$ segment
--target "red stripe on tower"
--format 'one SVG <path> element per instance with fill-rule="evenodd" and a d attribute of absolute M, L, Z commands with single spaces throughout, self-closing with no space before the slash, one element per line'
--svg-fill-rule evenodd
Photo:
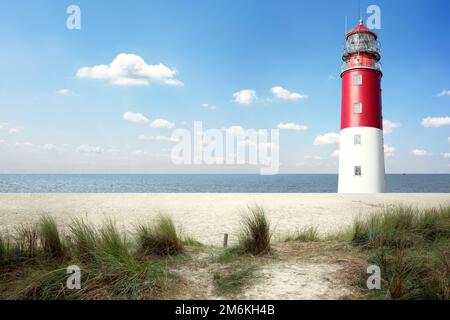
<path fill-rule="evenodd" d="M 376 70 L 368 69 L 352 69 L 344 72 L 341 76 L 342 78 L 342 93 L 341 116 L 341 130 L 350 127 L 370 127 L 382 129 L 382 111 L 381 88 L 381 80 L 382 74 Z M 356 79 L 361 79 L 361 85 L 353 85 L 354 81 L 360 81 Z M 360 108 L 360 112 L 355 112 L 355 108 Z"/>

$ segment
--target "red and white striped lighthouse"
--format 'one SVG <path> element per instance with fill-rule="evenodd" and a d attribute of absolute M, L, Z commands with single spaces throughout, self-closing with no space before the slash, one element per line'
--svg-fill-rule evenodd
<path fill-rule="evenodd" d="M 338 193 L 377 193 L 384 192 L 385 183 L 384 178 L 385 174 L 383 142 L 382 111 L 381 86 L 382 71 L 379 61 L 381 57 L 376 34 L 364 26 L 361 19 L 359 25 L 352 31 L 346 34 L 346 42 L 342 58 L 344 62 L 341 70 L 342 88 L 341 123 L 339 161 L 339 176 Z"/>

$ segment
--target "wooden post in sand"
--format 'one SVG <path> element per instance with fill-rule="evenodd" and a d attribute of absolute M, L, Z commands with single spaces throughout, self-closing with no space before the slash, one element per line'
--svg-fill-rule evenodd
<path fill-rule="evenodd" d="M 228 244 L 228 234 L 226 233 L 225 232 L 224 237 L 223 244 L 224 248 L 227 248 Z"/>

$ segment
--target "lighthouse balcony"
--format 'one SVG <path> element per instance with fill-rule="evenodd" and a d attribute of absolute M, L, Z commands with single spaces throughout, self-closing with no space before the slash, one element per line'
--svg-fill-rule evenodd
<path fill-rule="evenodd" d="M 376 60 L 380 60 L 381 56 L 381 50 L 377 44 L 378 43 L 365 42 L 367 43 L 347 44 L 345 47 L 343 51 L 343 60 L 347 59 L 350 56 L 356 54 L 365 53 L 370 54 L 374 56 Z"/>
<path fill-rule="evenodd" d="M 364 60 L 364 59 L 360 61 L 348 60 L 350 61 L 344 61 L 341 66 L 341 73 L 342 73 L 348 70 L 355 69 L 362 69 L 360 68 L 376 70 L 377 71 L 382 72 L 382 67 L 380 62 L 377 62 L 373 60 Z"/>

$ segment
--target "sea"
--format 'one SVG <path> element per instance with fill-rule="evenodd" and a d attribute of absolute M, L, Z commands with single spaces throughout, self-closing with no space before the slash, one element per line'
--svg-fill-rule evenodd
<path fill-rule="evenodd" d="M 253 174 L 0 174 L 0 193 L 7 193 L 333 193 L 337 193 L 338 178 L 337 174 L 283 174 L 268 176 Z M 386 191 L 390 193 L 450 193 L 450 174 L 387 174 L 386 179 Z"/>

